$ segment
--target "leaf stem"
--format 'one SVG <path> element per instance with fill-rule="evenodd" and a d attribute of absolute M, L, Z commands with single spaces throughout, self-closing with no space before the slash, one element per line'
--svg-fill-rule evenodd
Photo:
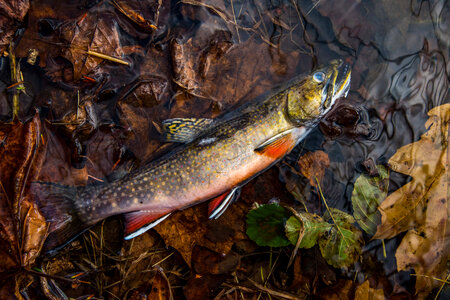
<path fill-rule="evenodd" d="M 324 202 L 328 212 L 329 212 L 330 216 L 332 219 L 337 228 L 341 235 L 346 245 L 346 246 L 350 246 L 349 245 L 344 235 L 341 230 L 341 229 L 335 220 L 332 213 L 331 212 L 328 205 L 326 200 L 322 192 L 320 184 L 316 176 L 315 175 L 315 179 L 318 185 L 318 188 L 321 196 Z"/>

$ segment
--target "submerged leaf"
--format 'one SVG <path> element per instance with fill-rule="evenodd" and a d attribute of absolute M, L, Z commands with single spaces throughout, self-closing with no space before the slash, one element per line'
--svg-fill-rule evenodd
<path fill-rule="evenodd" d="M 361 253 L 363 243 L 362 232 L 356 228 L 353 224 L 355 221 L 351 215 L 334 208 L 330 208 L 330 213 L 327 212 L 324 217 L 325 220 L 336 222 L 330 231 L 325 232 L 319 241 L 319 245 L 322 255 L 328 263 L 337 268 L 348 267 L 352 265 L 359 257 Z"/>
<path fill-rule="evenodd" d="M 330 165 L 330 160 L 327 153 L 319 150 L 314 152 L 309 152 L 305 154 L 299 158 L 298 163 L 301 172 L 305 177 L 309 179 L 311 186 L 317 186 L 316 178 L 320 182 L 324 176 L 326 167 L 327 169 Z"/>
<path fill-rule="evenodd" d="M 317 242 L 321 235 L 330 229 L 333 226 L 327 222 L 324 222 L 322 218 L 316 215 L 308 213 L 301 213 L 297 216 L 291 216 L 286 223 L 286 227 L 285 228 L 287 237 L 293 245 L 296 245 L 298 239 L 300 234 L 302 239 L 300 243 L 299 248 L 310 248 L 317 244 Z"/>
<path fill-rule="evenodd" d="M 377 167 L 379 176 L 371 177 L 364 175 L 359 176 L 354 185 L 352 196 L 353 216 L 364 231 L 372 236 L 376 232 L 376 228 L 380 220 L 380 214 L 377 209 L 379 205 L 386 197 L 388 190 L 389 174 L 385 167 L 378 165 Z"/>
<path fill-rule="evenodd" d="M 280 247 L 289 245 L 289 241 L 285 236 L 284 229 L 285 223 L 289 215 L 287 210 L 277 204 L 266 204 L 250 211 L 247 215 L 247 235 L 260 246 Z"/>
<path fill-rule="evenodd" d="M 433 108 L 428 114 L 430 117 L 424 126 L 429 129 L 418 141 L 400 148 L 388 162 L 392 170 L 412 176 L 413 180 L 389 195 L 379 208 L 382 218 L 374 238 L 391 238 L 404 231 L 408 231 L 396 252 L 397 266 L 398 270 L 408 270 L 413 267 L 418 274 L 427 276 L 418 276 L 416 280 L 416 292 L 426 294 L 434 287 L 441 283 L 431 278 L 445 278 L 447 271 L 447 261 L 450 254 L 450 230 L 448 225 L 449 213 L 448 199 L 450 198 L 449 190 L 448 145 L 448 123 L 450 119 L 450 103 Z"/>

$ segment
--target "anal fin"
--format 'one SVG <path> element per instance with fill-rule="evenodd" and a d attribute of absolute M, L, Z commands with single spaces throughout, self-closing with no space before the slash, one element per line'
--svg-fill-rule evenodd
<path fill-rule="evenodd" d="M 241 188 L 237 187 L 230 191 L 220 195 L 212 200 L 210 201 L 208 209 L 209 219 L 216 219 L 220 217 L 225 211 L 231 203 L 239 197 L 240 193 L 240 189 Z"/>
<path fill-rule="evenodd" d="M 125 235 L 124 239 L 127 240 L 134 238 L 152 228 L 170 216 L 171 213 L 155 214 L 148 211 L 143 210 L 141 211 L 137 211 L 124 214 L 125 222 Z"/>

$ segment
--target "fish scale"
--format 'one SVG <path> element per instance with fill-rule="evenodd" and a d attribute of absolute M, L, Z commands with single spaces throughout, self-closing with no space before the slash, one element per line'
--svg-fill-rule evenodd
<path fill-rule="evenodd" d="M 284 157 L 318 123 L 320 119 L 331 107 L 337 98 L 346 95 L 350 80 L 350 68 L 339 61 L 332 61 L 329 66 L 319 68 L 310 74 L 298 77 L 279 88 L 250 102 L 242 107 L 216 119 L 171 119 L 163 122 L 163 136 L 169 141 L 181 143 L 174 150 L 143 167 L 135 170 L 115 182 L 82 187 L 57 187 L 49 183 L 37 183 L 33 186 L 39 196 L 38 202 L 45 217 L 51 221 L 48 240 L 44 243 L 47 250 L 63 245 L 88 227 L 109 216 L 123 214 L 125 218 L 125 230 L 128 237 L 133 237 L 147 230 L 167 217 L 173 211 L 180 210 L 206 200 L 213 199 L 210 204 L 210 216 L 217 218 L 237 195 L 240 187 Z M 55 217 L 55 211 L 67 213 Z"/>

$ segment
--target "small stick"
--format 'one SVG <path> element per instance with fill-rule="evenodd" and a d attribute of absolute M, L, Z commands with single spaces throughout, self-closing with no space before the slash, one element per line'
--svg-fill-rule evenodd
<path fill-rule="evenodd" d="M 100 58 L 115 62 L 121 64 L 125 65 L 129 65 L 129 62 L 104 54 L 100 53 L 90 50 L 89 49 L 86 53 L 89 55 L 91 55 Z"/>

